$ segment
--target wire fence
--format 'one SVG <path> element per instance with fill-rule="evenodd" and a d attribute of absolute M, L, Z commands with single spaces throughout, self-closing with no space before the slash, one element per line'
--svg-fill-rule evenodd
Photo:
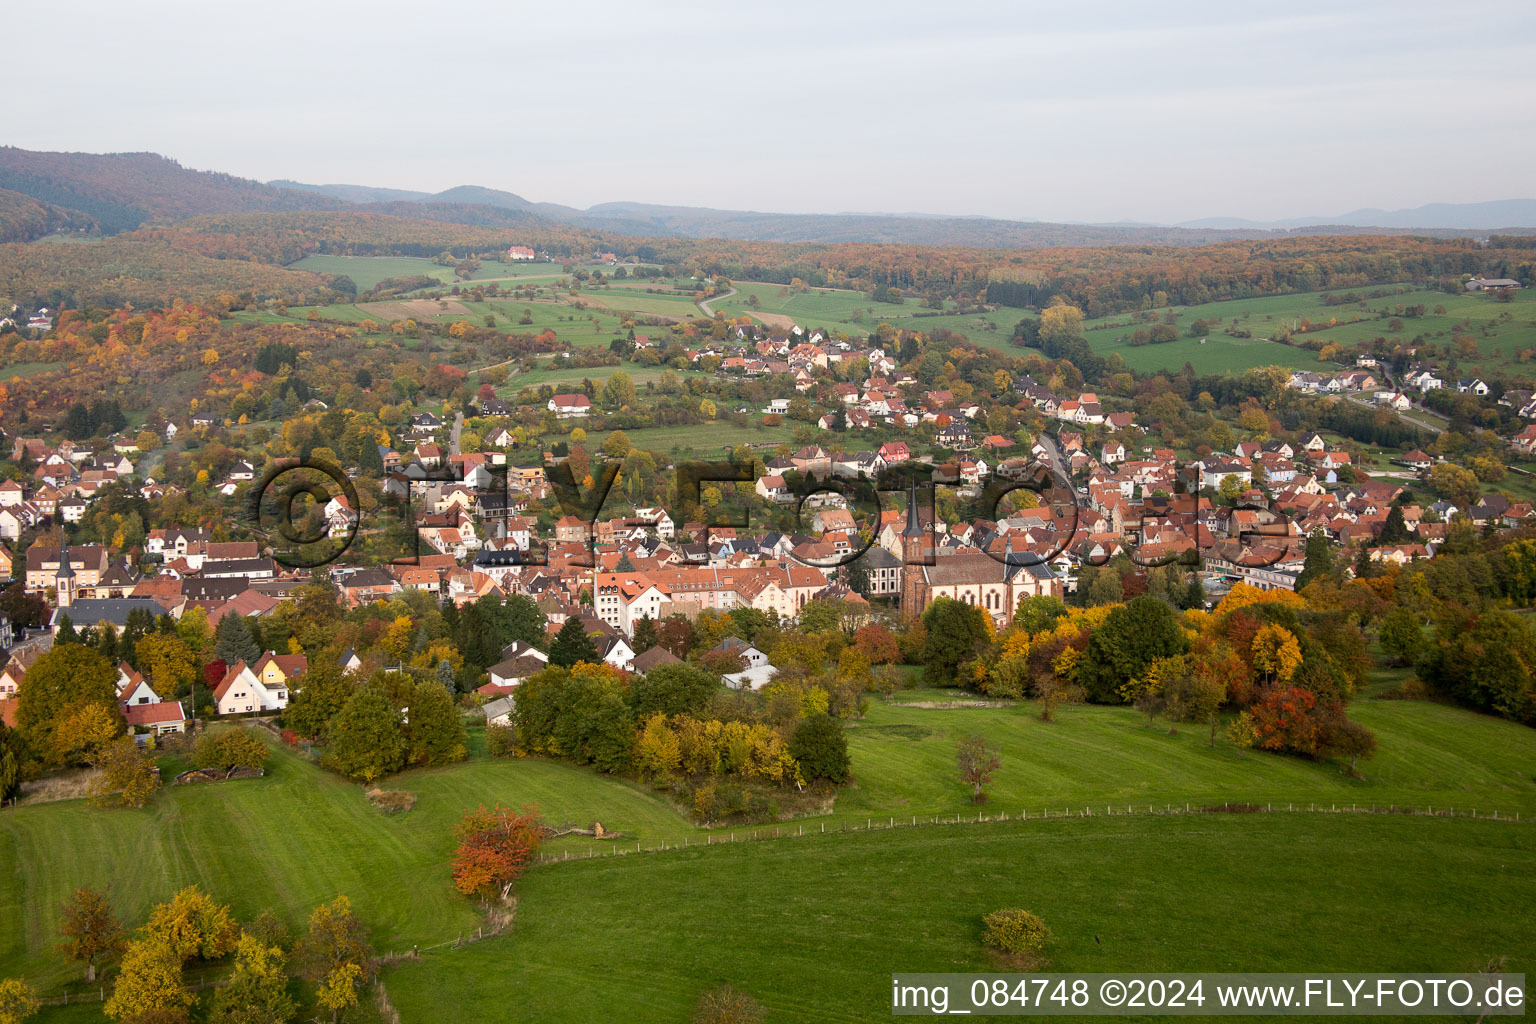
<path fill-rule="evenodd" d="M 649 853 L 656 853 L 703 846 L 797 838 L 808 836 L 941 826 L 980 825 L 1004 822 L 1114 816 L 1164 816 L 1219 813 L 1385 814 L 1443 818 L 1455 817 L 1529 824 L 1536 818 L 1524 818 L 1520 812 L 1480 811 L 1476 808 L 1399 805 L 1322 803 L 1295 804 L 1231 802 L 1217 804 L 1186 802 L 1182 804 L 1166 803 L 1162 809 L 1150 804 L 1064 806 L 1059 809 L 1046 806 L 1037 811 L 1022 808 L 1017 814 L 977 812 L 974 816 L 967 814 L 888 816 L 886 823 L 870 816 L 863 827 L 847 819 L 807 824 L 764 826 L 705 833 L 703 844 L 694 837 L 684 837 L 681 842 L 663 842 L 646 848 L 640 840 L 631 845 L 626 841 L 616 839 L 608 850 L 590 847 L 585 850 L 538 854 L 536 865 Z"/>

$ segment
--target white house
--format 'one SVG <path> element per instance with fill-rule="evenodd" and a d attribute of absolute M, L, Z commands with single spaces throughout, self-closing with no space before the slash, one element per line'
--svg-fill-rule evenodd
<path fill-rule="evenodd" d="M 271 712 L 283 710 L 288 701 L 288 689 L 286 683 L 269 687 L 240 659 L 226 670 L 225 676 L 213 693 L 219 715 L 251 712 Z"/>
<path fill-rule="evenodd" d="M 550 399 L 547 405 L 549 411 L 555 412 L 557 416 L 562 418 L 585 417 L 590 414 L 592 404 L 590 398 L 584 394 L 576 393 L 574 394 L 557 394 Z"/>

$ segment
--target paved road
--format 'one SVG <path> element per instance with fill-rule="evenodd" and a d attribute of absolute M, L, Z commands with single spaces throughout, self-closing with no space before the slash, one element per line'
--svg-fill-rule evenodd
<path fill-rule="evenodd" d="M 713 317 L 715 312 L 710 308 L 710 303 L 724 300 L 738 293 L 733 286 L 727 291 L 708 300 L 702 300 L 697 304 L 701 310 L 706 316 Z"/>
<path fill-rule="evenodd" d="M 460 436 L 464 418 L 462 411 L 459 411 L 456 415 L 452 428 L 450 438 L 450 454 L 456 455 L 460 453 Z"/>

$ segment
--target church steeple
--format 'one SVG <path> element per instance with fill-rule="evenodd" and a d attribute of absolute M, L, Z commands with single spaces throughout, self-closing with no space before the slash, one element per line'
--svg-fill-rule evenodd
<path fill-rule="evenodd" d="M 75 574 L 70 563 L 69 549 L 66 538 L 61 528 L 61 544 L 59 556 L 59 566 L 56 573 L 57 605 L 60 609 L 68 607 L 72 604 L 74 585 L 73 581 Z"/>
<path fill-rule="evenodd" d="M 907 520 L 901 535 L 902 567 L 902 612 L 907 618 L 914 619 L 920 616 L 926 604 L 926 581 L 923 570 L 927 548 L 927 540 L 919 515 L 916 476 L 909 482 Z"/>

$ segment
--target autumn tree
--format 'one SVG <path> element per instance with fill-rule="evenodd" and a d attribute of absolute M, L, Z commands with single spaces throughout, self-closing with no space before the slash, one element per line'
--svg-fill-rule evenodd
<path fill-rule="evenodd" d="M 1279 625 L 1271 623 L 1262 626 L 1254 637 L 1251 647 L 1254 667 L 1272 682 L 1287 683 L 1293 678 L 1303 659 L 1301 648 L 1296 636 L 1290 631 Z"/>
<path fill-rule="evenodd" d="M 375 976 L 374 952 L 367 940 L 366 930 L 351 910 L 348 898 L 340 895 L 334 902 L 318 907 L 311 916 L 308 931 L 301 941 L 297 952 L 305 973 L 315 984 L 317 1000 L 322 1008 L 331 1011 L 333 1022 L 340 1020 L 343 1013 L 357 1003 L 359 985 Z"/>
<path fill-rule="evenodd" d="M 117 672 L 112 663 L 96 651 L 78 644 L 67 644 L 56 647 L 40 657 L 27 673 L 26 684 L 20 688 L 17 699 L 16 718 L 17 727 L 30 748 L 54 765 L 68 763 L 58 752 L 79 749 L 72 736 L 66 735 L 62 746 L 55 742 L 59 727 L 83 707 L 97 705 L 114 723 L 113 735 L 120 734 L 124 728 L 116 697 Z"/>
<path fill-rule="evenodd" d="M 299 1007 L 288 993 L 288 979 L 285 968 L 286 958 L 281 948 L 249 934 L 242 934 L 236 947 L 234 968 L 227 983 L 215 991 L 208 1019 L 209 1024 L 284 1024 L 293 1018 Z"/>
<path fill-rule="evenodd" d="M 506 897 L 513 881 L 520 876 L 541 845 L 543 834 L 536 809 L 525 808 L 519 813 L 497 804 L 493 810 L 482 806 L 465 813 L 455 829 L 456 847 L 451 870 L 455 886 L 462 894 L 479 896 L 484 900 Z"/>
<path fill-rule="evenodd" d="M 986 798 L 982 788 L 990 781 L 993 774 L 1002 765 L 998 750 L 979 735 L 971 735 L 958 743 L 956 755 L 957 764 L 962 781 L 971 787 L 973 803 L 982 803 Z"/>
<path fill-rule="evenodd" d="M 240 931 L 228 907 L 218 903 L 196 886 L 190 886 L 180 890 L 169 902 L 156 905 L 141 933 L 145 939 L 163 944 L 184 962 L 195 957 L 206 960 L 218 959 L 234 950 Z"/>
<path fill-rule="evenodd" d="M 95 982 L 97 963 L 108 961 L 121 954 L 126 945 L 125 933 L 112 910 L 105 893 L 86 887 L 75 889 L 74 897 L 62 907 L 59 933 L 63 940 L 57 948 L 68 960 L 86 964 L 85 981 Z"/>
<path fill-rule="evenodd" d="M 197 680 L 198 666 L 194 653 L 187 643 L 177 635 L 158 632 L 146 633 L 135 643 L 135 655 L 140 669 L 145 675 L 158 695 L 164 699 L 172 699 L 179 694 L 187 692 Z"/>
<path fill-rule="evenodd" d="M 111 996 L 104 1004 L 103 1013 L 116 1021 L 134 1021 L 156 1015 L 156 1019 L 183 1020 L 196 999 L 186 986 L 183 975 L 183 959 L 164 936 L 147 934 L 130 944 L 124 956 Z"/>
<path fill-rule="evenodd" d="M 92 758 L 92 763 L 98 772 L 87 787 L 92 801 L 96 806 L 124 806 L 138 808 L 145 806 L 162 785 L 154 761 L 144 753 L 133 739 L 125 736 L 99 748 Z"/>
<path fill-rule="evenodd" d="M 24 979 L 18 978 L 0 979 L 0 1024 L 18 1024 L 37 1013 L 42 1006 L 33 989 Z"/>
<path fill-rule="evenodd" d="M 94 702 L 75 706 L 61 717 L 54 731 L 52 751 L 54 764 L 74 764 L 93 763 L 104 749 L 122 732 L 124 727 L 120 713 L 115 715 L 103 703 Z"/>

